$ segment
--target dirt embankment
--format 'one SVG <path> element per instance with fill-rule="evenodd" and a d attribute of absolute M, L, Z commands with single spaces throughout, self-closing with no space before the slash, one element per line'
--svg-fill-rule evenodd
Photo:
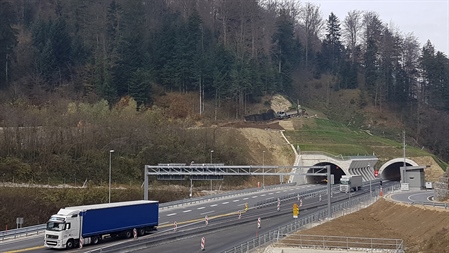
<path fill-rule="evenodd" d="M 395 203 L 384 199 L 381 199 L 369 207 L 361 210 L 352 214 L 341 217 L 310 229 L 299 232 L 297 234 L 338 236 L 353 237 L 404 239 L 406 253 L 440 253 L 449 252 L 449 210 L 434 208 L 424 208 Z"/>

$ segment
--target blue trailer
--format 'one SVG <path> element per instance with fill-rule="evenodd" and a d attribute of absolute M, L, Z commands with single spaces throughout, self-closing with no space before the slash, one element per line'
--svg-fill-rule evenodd
<path fill-rule="evenodd" d="M 58 213 L 51 216 L 46 226 L 44 245 L 50 248 L 70 248 L 77 247 L 81 241 L 83 245 L 99 243 L 104 237 L 109 236 L 113 237 L 120 236 L 127 238 L 134 236 L 142 236 L 148 231 L 154 230 L 158 226 L 159 208 L 159 201 L 138 200 L 138 201 L 118 202 L 114 203 L 91 205 L 68 207 L 60 209 Z"/>

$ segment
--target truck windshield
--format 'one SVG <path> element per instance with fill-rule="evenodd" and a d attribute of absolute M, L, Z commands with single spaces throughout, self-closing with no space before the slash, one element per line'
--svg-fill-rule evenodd
<path fill-rule="evenodd" d="M 64 230 L 64 223 L 49 221 L 47 224 L 46 230 L 55 231 L 60 231 Z"/>
<path fill-rule="evenodd" d="M 346 185 L 350 184 L 349 183 L 349 181 L 345 180 L 341 180 L 341 184 Z"/>

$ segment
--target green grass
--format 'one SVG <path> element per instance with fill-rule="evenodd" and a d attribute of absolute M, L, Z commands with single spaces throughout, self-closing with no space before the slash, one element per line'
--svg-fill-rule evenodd
<path fill-rule="evenodd" d="M 305 121 L 300 130 L 292 131 L 286 131 L 286 136 L 295 146 L 299 146 L 302 151 L 320 151 L 329 153 L 335 155 L 349 156 L 362 155 L 371 155 L 375 154 L 376 156 L 390 159 L 391 158 L 401 157 L 403 154 L 403 148 L 400 142 L 372 135 L 365 131 L 361 130 L 353 130 L 340 123 L 325 119 L 298 119 Z M 407 157 L 422 156 L 427 156 L 432 155 L 425 151 L 415 147 L 407 146 L 406 153 Z"/>

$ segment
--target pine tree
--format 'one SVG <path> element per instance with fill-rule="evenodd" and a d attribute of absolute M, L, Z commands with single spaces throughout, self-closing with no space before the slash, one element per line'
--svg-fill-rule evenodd
<path fill-rule="evenodd" d="M 7 87 L 10 79 L 10 72 L 12 60 L 14 57 L 14 47 L 18 44 L 17 37 L 17 31 L 13 27 L 15 20 L 14 13 L 9 2 L 3 0 L 0 4 L 0 70 L 0 88 L 4 88 Z"/>
<path fill-rule="evenodd" d="M 296 42 L 294 34 L 294 28 L 292 18 L 288 13 L 287 10 L 280 9 L 280 14 L 277 18 L 276 24 L 277 30 L 273 36 L 273 47 L 271 52 L 273 61 L 276 65 L 277 73 L 277 80 L 278 91 L 282 91 L 287 92 L 292 89 L 292 78 L 291 76 L 294 68 L 298 65 L 300 56 L 299 51 L 299 44 Z"/>
<path fill-rule="evenodd" d="M 151 78 L 145 70 L 141 69 L 137 69 L 134 73 L 132 73 L 129 83 L 129 95 L 132 96 L 137 103 L 137 107 L 139 108 L 143 105 L 145 105 L 149 103 L 150 102 L 151 94 L 150 95 L 151 89 L 151 81 L 150 83 Z"/>
<path fill-rule="evenodd" d="M 327 22 L 327 31 L 326 38 L 323 43 L 323 50 L 324 58 L 327 59 L 328 64 L 326 64 L 331 73 L 335 75 L 339 72 L 339 66 L 342 56 L 342 45 L 340 40 L 341 34 L 340 22 L 338 18 L 331 11 L 331 13 Z"/>

